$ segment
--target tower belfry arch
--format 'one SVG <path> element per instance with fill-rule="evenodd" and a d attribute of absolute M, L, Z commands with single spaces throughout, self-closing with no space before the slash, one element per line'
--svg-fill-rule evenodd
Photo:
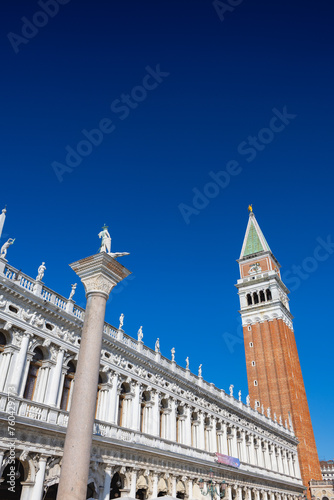
<path fill-rule="evenodd" d="M 239 297 L 244 339 L 249 391 L 252 406 L 259 409 L 266 408 L 272 416 L 276 414 L 277 418 L 281 419 L 293 428 L 299 441 L 298 450 L 301 473 L 304 486 L 308 488 L 310 480 L 322 478 L 310 415 L 293 328 L 293 317 L 290 311 L 288 295 L 289 291 L 281 279 L 280 265 L 271 250 L 263 234 L 250 205 L 248 222 L 239 260 L 240 278 L 237 283 Z"/>

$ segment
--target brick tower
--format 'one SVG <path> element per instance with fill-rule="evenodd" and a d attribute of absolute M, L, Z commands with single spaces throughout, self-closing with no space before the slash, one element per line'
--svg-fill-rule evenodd
<path fill-rule="evenodd" d="M 308 488 L 310 479 L 322 479 L 321 473 L 305 389 L 293 330 L 292 317 L 289 308 L 288 289 L 281 280 L 280 266 L 273 254 L 257 222 L 250 205 L 249 219 L 239 261 L 241 279 L 236 284 L 240 300 L 246 359 L 249 393 L 252 406 L 261 410 L 263 404 L 264 409 L 270 408 L 272 417 L 277 416 L 292 425 L 299 441 L 298 449 L 300 466 L 304 486 Z"/>

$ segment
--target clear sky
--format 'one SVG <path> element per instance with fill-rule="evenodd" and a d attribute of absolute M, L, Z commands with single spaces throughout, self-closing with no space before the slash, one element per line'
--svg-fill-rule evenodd
<path fill-rule="evenodd" d="M 290 302 L 295 331 L 320 459 L 334 457 L 333 414 L 333 270 L 334 266 L 333 193 L 333 3 L 283 0 L 229 0 L 213 4 L 211 0 L 93 1 L 64 0 L 55 2 L 12 0 L 1 5 L 1 153 L 0 204 L 8 209 L 3 238 L 17 238 L 8 253 L 9 263 L 35 278 L 40 262 L 46 261 L 45 284 L 67 297 L 76 278 L 68 264 L 98 251 L 98 233 L 105 222 L 110 228 L 113 250 L 132 253 L 120 261 L 133 272 L 132 279 L 119 287 L 108 302 L 106 320 L 117 326 L 120 313 L 125 313 L 124 330 L 133 337 L 142 324 L 145 343 L 152 347 L 159 336 L 162 353 L 167 357 L 175 346 L 177 362 L 183 366 L 187 355 L 194 373 L 203 362 L 203 378 L 227 390 L 231 383 L 247 397 L 247 383 L 236 287 L 239 256 L 248 218 L 247 205 L 252 202 L 258 222 L 282 268 L 287 286 L 291 289 Z M 83 286 L 79 284 L 75 298 L 84 307 Z M 326 243 L 319 252 L 319 237 Z"/>

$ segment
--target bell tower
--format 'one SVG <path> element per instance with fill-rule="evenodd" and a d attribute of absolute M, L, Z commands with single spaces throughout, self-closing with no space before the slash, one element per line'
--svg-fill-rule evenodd
<path fill-rule="evenodd" d="M 240 275 L 237 285 L 240 302 L 240 311 L 242 320 L 249 392 L 252 406 L 260 410 L 262 406 L 271 410 L 271 415 L 288 422 L 292 426 L 299 441 L 298 450 L 300 466 L 304 486 L 308 488 L 310 479 L 320 480 L 322 478 L 304 384 L 294 335 L 292 317 L 289 306 L 288 289 L 281 280 L 280 266 L 272 252 L 257 222 L 251 206 L 249 206 L 249 219 L 239 261 Z"/>

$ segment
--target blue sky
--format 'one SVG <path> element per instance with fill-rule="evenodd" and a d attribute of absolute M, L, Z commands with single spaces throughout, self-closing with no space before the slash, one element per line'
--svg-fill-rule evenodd
<path fill-rule="evenodd" d="M 120 313 L 125 313 L 124 330 L 133 337 L 142 324 L 145 343 L 152 347 L 159 336 L 162 353 L 168 357 L 173 346 L 176 350 L 176 361 L 183 366 L 188 355 L 192 372 L 203 362 L 203 377 L 226 391 L 231 383 L 247 397 L 247 385 L 244 352 L 240 336 L 239 303 L 235 284 L 239 276 L 237 263 L 248 219 L 247 206 L 252 202 L 257 219 L 286 277 L 286 283 L 292 290 L 290 297 L 296 337 L 320 458 L 333 458 L 332 416 L 334 409 L 332 364 L 333 340 L 332 313 L 334 255 L 330 246 L 326 260 L 314 258 L 320 240 L 334 239 L 333 222 L 333 55 L 332 3 L 245 0 L 223 13 L 210 1 L 94 1 L 63 0 L 54 16 L 36 14 L 42 9 L 38 2 L 13 0 L 2 6 L 0 47 L 2 63 L 1 121 L 2 159 L 0 204 L 8 208 L 4 234 L 17 239 L 8 252 L 9 263 L 34 277 L 42 260 L 46 262 L 45 284 L 65 296 L 76 278 L 67 264 L 96 252 L 99 246 L 97 234 L 104 223 L 109 224 L 113 250 L 132 253 L 121 261 L 134 275 L 108 302 L 106 319 L 117 326 Z M 78 304 L 84 305 L 83 287 L 79 285 L 75 297 Z M 222 185 L 211 185 L 217 172 Z"/>

